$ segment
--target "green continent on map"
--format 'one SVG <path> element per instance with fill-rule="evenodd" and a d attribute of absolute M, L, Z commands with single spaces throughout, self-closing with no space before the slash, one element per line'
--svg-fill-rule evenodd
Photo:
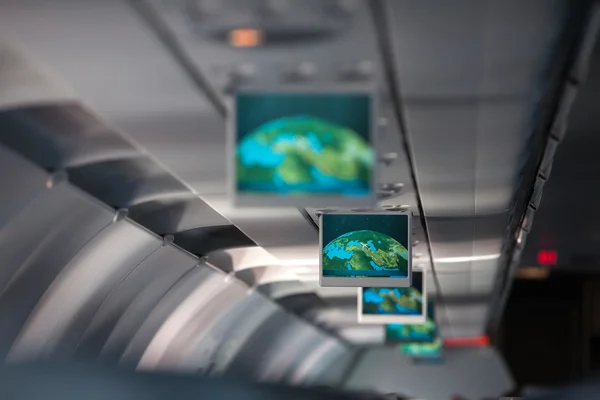
<path fill-rule="evenodd" d="M 442 349 L 442 343 L 440 338 L 436 338 L 436 340 L 432 342 L 428 343 L 406 343 L 401 346 L 403 352 L 415 355 L 437 355 Z"/>
<path fill-rule="evenodd" d="M 406 313 L 419 313 L 422 308 L 422 295 L 420 291 L 412 286 L 405 288 L 365 288 L 363 292 L 363 312 L 370 314 L 393 313 L 401 312 Z"/>
<path fill-rule="evenodd" d="M 237 175 L 238 185 L 244 190 L 255 191 L 302 192 L 346 192 L 357 194 L 369 194 L 371 175 L 375 159 L 374 151 L 366 140 L 353 130 L 322 119 L 306 116 L 291 116 L 269 121 L 248 134 L 242 137 L 237 149 Z"/>
<path fill-rule="evenodd" d="M 422 324 L 408 324 L 392 325 L 388 325 L 387 329 L 398 334 L 403 337 L 427 337 L 434 334 L 436 329 L 436 325 L 431 319 L 427 319 L 426 323 Z"/>
<path fill-rule="evenodd" d="M 348 271 L 350 276 L 352 271 L 383 271 L 388 270 L 399 271 L 401 276 L 408 276 L 408 250 L 400 243 L 391 237 L 379 232 L 368 230 L 360 230 L 347 233 L 333 240 L 323 248 L 323 273 L 327 276 L 327 271 L 338 270 Z"/>
<path fill-rule="evenodd" d="M 381 306 L 385 311 L 390 312 L 396 310 L 398 305 L 407 309 L 420 309 L 422 301 L 421 293 L 417 289 L 410 287 L 406 288 L 399 288 L 395 290 L 387 292 L 382 296 L 384 299 Z"/>

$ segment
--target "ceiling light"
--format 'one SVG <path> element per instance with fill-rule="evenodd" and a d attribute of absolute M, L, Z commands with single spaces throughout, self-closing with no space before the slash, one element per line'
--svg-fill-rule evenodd
<path fill-rule="evenodd" d="M 229 31 L 228 40 L 229 44 L 233 47 L 242 48 L 251 48 L 256 47 L 262 44 L 264 37 L 263 31 L 258 29 L 246 28 L 241 28 Z"/>
<path fill-rule="evenodd" d="M 501 254 L 491 254 L 489 255 L 472 256 L 464 257 L 453 257 L 437 258 L 434 260 L 438 263 L 457 263 L 470 262 L 481 261 L 494 260 L 499 258 Z"/>

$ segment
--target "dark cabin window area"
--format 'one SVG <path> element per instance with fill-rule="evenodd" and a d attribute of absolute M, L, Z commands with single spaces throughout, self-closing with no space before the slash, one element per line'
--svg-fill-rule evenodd
<path fill-rule="evenodd" d="M 585 341 L 586 334 L 583 313 L 583 289 L 581 277 L 552 276 L 544 280 L 516 280 L 513 286 L 510 298 L 506 307 L 500 330 L 500 341 L 499 346 L 514 377 L 518 386 L 530 385 L 553 386 L 569 383 L 584 376 L 587 356 Z"/>

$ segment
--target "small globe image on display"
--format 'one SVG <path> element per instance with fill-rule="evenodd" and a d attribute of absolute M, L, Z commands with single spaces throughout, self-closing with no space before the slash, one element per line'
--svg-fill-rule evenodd
<path fill-rule="evenodd" d="M 376 156 L 371 146 L 357 133 L 351 129 L 325 120 L 305 115 L 278 118 L 265 123 L 248 134 L 238 135 L 242 138 L 237 148 L 237 186 L 240 193 L 271 194 L 275 193 L 282 196 L 335 195 L 358 197 L 371 195 L 371 178 Z"/>
<path fill-rule="evenodd" d="M 422 314 L 422 295 L 420 291 L 412 286 L 407 288 L 363 288 L 363 295 L 362 302 L 363 314 L 381 314 L 404 315 L 417 315 Z"/>
<path fill-rule="evenodd" d="M 386 325 L 386 336 L 388 340 L 390 340 L 424 342 L 431 342 L 435 339 L 436 331 L 436 325 L 434 321 L 428 318 L 425 324 L 390 324 Z"/>
<path fill-rule="evenodd" d="M 408 277 L 408 251 L 403 245 L 393 238 L 382 233 L 370 230 L 359 230 L 346 233 L 334 239 L 323 248 L 322 261 L 323 276 L 364 277 Z"/>
<path fill-rule="evenodd" d="M 401 345 L 401 351 L 406 354 L 411 356 L 418 357 L 436 357 L 440 355 L 442 348 L 442 343 L 440 338 L 438 338 L 432 342 L 426 343 L 407 343 Z"/>

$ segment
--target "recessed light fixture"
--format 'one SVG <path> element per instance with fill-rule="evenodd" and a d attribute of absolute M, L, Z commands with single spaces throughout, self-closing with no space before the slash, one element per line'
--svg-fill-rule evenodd
<path fill-rule="evenodd" d="M 459 263 L 466 262 L 485 261 L 498 259 L 500 256 L 500 254 L 490 254 L 488 255 L 473 256 L 461 257 L 454 257 L 436 258 L 435 261 L 439 263 Z"/>
<path fill-rule="evenodd" d="M 228 40 L 229 44 L 233 47 L 240 48 L 252 48 L 260 46 L 264 40 L 264 33 L 262 30 L 253 28 L 238 28 L 230 31 L 228 35 Z"/>

